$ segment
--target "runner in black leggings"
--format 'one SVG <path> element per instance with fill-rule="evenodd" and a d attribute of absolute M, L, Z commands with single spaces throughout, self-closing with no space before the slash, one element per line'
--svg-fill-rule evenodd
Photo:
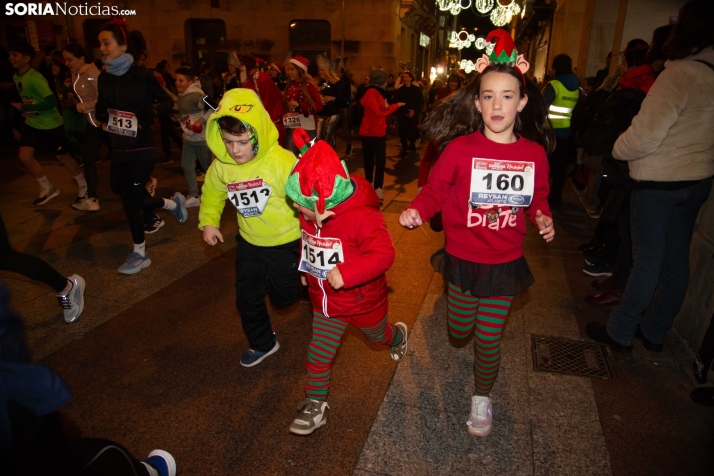
<path fill-rule="evenodd" d="M 95 108 L 96 117 L 110 136 L 112 144 L 112 157 L 110 177 L 112 191 L 121 195 L 123 208 L 128 219 L 134 246 L 126 262 L 119 267 L 118 272 L 125 274 L 134 274 L 149 266 L 151 262 L 146 252 L 144 223 L 147 217 L 155 208 L 169 209 L 179 223 L 185 223 L 187 216 L 184 196 L 177 192 L 172 199 L 153 198 L 145 187 L 150 178 L 158 154 L 152 125 L 155 117 L 170 111 L 174 101 L 159 84 L 153 74 L 141 65 L 146 57 L 146 41 L 139 31 L 129 31 L 122 20 L 115 19 L 103 26 L 99 34 L 100 48 L 105 69 L 98 77 L 98 98 Z M 155 229 L 164 224 L 160 219 Z"/>
<path fill-rule="evenodd" d="M 47 263 L 41 259 L 26 253 L 19 252 L 11 248 L 6 227 L 0 215 L 0 270 L 8 271 L 21 274 L 32 280 L 46 284 L 56 291 L 59 303 L 64 309 L 64 318 L 67 323 L 75 322 L 83 311 L 85 282 L 82 277 L 75 274 L 67 278 L 63 276 Z"/>

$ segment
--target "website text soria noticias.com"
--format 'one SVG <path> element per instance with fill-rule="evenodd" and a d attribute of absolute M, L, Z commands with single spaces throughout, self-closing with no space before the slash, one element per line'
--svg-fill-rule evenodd
<path fill-rule="evenodd" d="M 136 10 L 122 10 L 117 6 L 85 3 L 80 5 L 69 5 L 65 2 L 57 2 L 51 3 L 7 3 L 5 6 L 5 15 L 58 15 L 81 16 L 136 16 Z"/>

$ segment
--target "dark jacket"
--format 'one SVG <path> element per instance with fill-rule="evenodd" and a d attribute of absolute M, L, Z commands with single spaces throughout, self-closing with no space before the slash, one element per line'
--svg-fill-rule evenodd
<path fill-rule="evenodd" d="M 390 102 L 393 104 L 401 102 L 407 103 L 397 111 L 397 116 L 406 116 L 410 110 L 413 110 L 417 119 L 424 105 L 424 97 L 420 88 L 413 84 L 408 87 L 403 84 L 400 88 L 395 90 Z"/>
<path fill-rule="evenodd" d="M 125 136 L 109 133 L 113 151 L 132 151 L 156 147 L 156 143 L 153 128 L 153 119 L 158 115 L 170 112 L 175 102 L 160 85 L 152 72 L 141 66 L 134 64 L 123 76 L 116 76 L 104 71 L 98 77 L 98 99 L 95 110 L 97 119 L 106 124 L 109 118 L 108 108 L 137 114 L 138 128 L 136 137 Z M 113 154 L 113 160 L 117 160 L 116 155 L 127 159 L 126 154 Z M 154 101 L 158 101 L 158 107 L 153 106 Z"/>
<path fill-rule="evenodd" d="M 340 110 L 342 101 L 342 92 L 340 82 L 332 83 L 328 81 L 322 80 L 319 86 L 321 97 L 329 96 L 327 97 L 334 97 L 334 100 L 325 102 L 322 110 L 318 114 L 319 116 L 328 117 L 334 115 L 340 114 Z"/>
<path fill-rule="evenodd" d="M 308 221 L 300 214 L 301 229 L 314 236 L 337 238 L 341 240 L 345 261 L 337 265 L 344 282 L 344 287 L 338 290 L 307 273 L 303 273 L 307 280 L 310 299 L 314 309 L 321 311 L 327 317 L 344 317 L 368 313 L 387 304 L 388 290 L 385 274 L 395 260 L 395 250 L 384 220 L 379 210 L 380 202 L 371 185 L 360 176 L 350 176 L 355 190 L 347 200 L 329 210 L 335 214 L 323 222 L 322 228 L 318 231 L 315 221 Z"/>

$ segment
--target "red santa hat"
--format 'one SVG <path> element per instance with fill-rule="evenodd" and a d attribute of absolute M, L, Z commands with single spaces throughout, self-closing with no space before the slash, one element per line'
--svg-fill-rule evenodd
<path fill-rule="evenodd" d="M 276 61 L 272 63 L 271 63 L 270 67 L 275 68 L 278 72 L 282 72 L 283 67 L 282 64 Z"/>
<path fill-rule="evenodd" d="M 289 62 L 299 67 L 305 72 L 307 72 L 309 63 L 310 63 L 308 59 L 303 57 L 304 56 L 297 55 L 289 60 Z"/>

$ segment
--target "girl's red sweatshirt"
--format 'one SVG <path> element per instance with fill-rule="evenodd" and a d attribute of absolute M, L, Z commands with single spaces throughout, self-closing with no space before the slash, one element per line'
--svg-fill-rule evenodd
<path fill-rule="evenodd" d="M 516 142 L 509 144 L 496 143 L 487 138 L 479 131 L 453 140 L 447 146 L 437 162 L 427 183 L 409 207 L 418 210 L 423 221 L 428 220 L 441 210 L 446 240 L 446 251 L 453 256 L 468 261 L 485 264 L 497 264 L 509 262 L 522 256 L 526 229 L 525 212 L 535 227 L 535 216 L 538 209 L 546 216 L 552 216 L 547 200 L 549 192 L 549 166 L 545 150 L 538 144 L 521 137 Z M 499 161 L 534 162 L 534 187 L 530 206 L 526 208 L 509 205 L 486 205 L 474 206 L 470 204 L 472 173 L 476 163 L 475 159 L 490 159 Z M 492 188 L 496 194 L 500 193 L 496 186 L 500 174 L 497 168 L 493 175 Z M 486 184 L 482 173 L 475 182 Z"/>

